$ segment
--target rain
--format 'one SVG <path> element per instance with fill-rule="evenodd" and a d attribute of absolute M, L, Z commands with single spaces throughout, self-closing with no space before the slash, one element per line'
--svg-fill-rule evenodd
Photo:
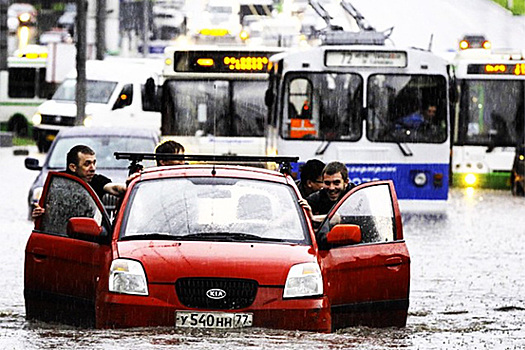
<path fill-rule="evenodd" d="M 128 348 L 151 349 L 225 349 L 390 349 L 394 348 L 417 349 L 525 349 L 525 274 L 523 270 L 523 252 L 525 248 L 525 197 L 513 196 L 510 190 L 450 188 L 445 213 L 439 216 L 403 214 L 403 229 L 411 260 L 410 303 L 407 324 L 405 328 L 385 328 L 351 327 L 329 334 L 299 331 L 287 331 L 253 328 L 238 330 L 193 330 L 168 327 L 100 330 L 26 320 L 24 301 L 24 248 L 33 227 L 27 212 L 27 196 L 29 187 L 37 174 L 24 168 L 24 157 L 34 157 L 44 161 L 45 154 L 38 151 L 36 145 L 0 147 L 0 158 L 4 167 L 2 172 L 0 220 L 0 262 L 3 280 L 0 296 L 0 349 L 121 349 Z M 398 46 L 412 46 L 432 51 L 449 59 L 456 53 L 459 41 L 465 34 L 482 33 L 491 41 L 494 48 L 524 49 L 525 45 L 525 16 L 515 16 L 490 0 L 418 0 L 352 0 L 353 4 L 378 31 L 394 27 L 390 40 Z M 142 38 L 141 32 L 126 36 L 126 54 L 140 56 L 137 48 Z M 155 34 L 159 39 L 173 34 L 169 29 L 159 30 Z M 198 12 L 196 2 L 190 2 L 188 13 Z M 139 27 L 130 23 L 130 33 Z"/>

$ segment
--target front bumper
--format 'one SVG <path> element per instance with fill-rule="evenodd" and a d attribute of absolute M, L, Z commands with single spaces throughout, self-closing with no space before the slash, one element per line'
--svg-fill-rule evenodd
<path fill-rule="evenodd" d="M 118 328 L 159 326 L 174 327 L 176 322 L 175 316 L 176 310 L 195 311 L 214 311 L 248 313 L 253 313 L 253 327 L 294 330 L 300 330 L 324 332 L 331 332 L 331 320 L 330 309 L 327 297 L 323 297 L 296 299 L 282 299 L 283 287 L 259 287 L 255 300 L 249 307 L 236 310 L 213 310 L 191 309 L 181 305 L 175 294 L 175 286 L 171 284 L 164 285 L 149 285 L 149 297 L 107 293 L 103 294 L 97 302 L 97 309 L 96 324 L 97 328 Z"/>

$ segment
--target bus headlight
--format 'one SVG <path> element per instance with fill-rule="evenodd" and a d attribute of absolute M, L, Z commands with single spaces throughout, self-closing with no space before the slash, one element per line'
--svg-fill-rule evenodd
<path fill-rule="evenodd" d="M 292 298 L 309 296 L 322 295 L 323 293 L 323 282 L 321 272 L 318 263 L 303 263 L 292 266 L 289 271 L 286 281 L 283 296 L 283 298 Z"/>
<path fill-rule="evenodd" d="M 244 31 L 241 31 L 239 35 L 241 40 L 243 40 L 243 41 L 248 39 L 249 38 L 249 34 L 248 32 L 243 30 Z"/>
<path fill-rule="evenodd" d="M 137 261 L 126 259 L 115 259 L 112 263 L 110 268 L 109 285 L 109 291 L 117 293 L 140 295 L 148 295 L 148 291 L 147 282 L 144 270 L 141 264 Z"/>
<path fill-rule="evenodd" d="M 470 173 L 466 175 L 465 176 L 464 180 L 467 185 L 472 186 L 477 183 L 477 176 L 475 174 L 471 173 Z"/>
<path fill-rule="evenodd" d="M 29 13 L 21 13 L 18 17 L 19 21 L 22 23 L 28 23 L 31 19 L 31 14 Z"/>
<path fill-rule="evenodd" d="M 33 125 L 40 125 L 42 121 L 42 117 L 40 113 L 38 112 L 37 112 L 33 115 L 32 120 Z"/>
<path fill-rule="evenodd" d="M 427 177 L 425 173 L 424 172 L 420 172 L 416 174 L 415 175 L 413 181 L 416 186 L 421 187 L 427 184 Z"/>

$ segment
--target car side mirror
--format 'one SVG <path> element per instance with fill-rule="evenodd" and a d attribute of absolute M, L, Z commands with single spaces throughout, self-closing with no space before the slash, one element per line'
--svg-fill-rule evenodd
<path fill-rule="evenodd" d="M 351 224 L 338 224 L 331 229 L 326 236 L 326 243 L 330 245 L 347 245 L 361 243 L 362 239 L 360 226 Z"/>
<path fill-rule="evenodd" d="M 69 237 L 88 240 L 93 241 L 97 238 L 101 236 L 104 230 L 97 222 L 94 218 L 78 217 L 73 217 L 68 220 L 66 232 Z"/>
<path fill-rule="evenodd" d="M 35 158 L 31 158 L 29 157 L 25 159 L 24 163 L 26 168 L 30 170 L 42 170 L 42 166 L 39 165 L 39 160 Z"/>

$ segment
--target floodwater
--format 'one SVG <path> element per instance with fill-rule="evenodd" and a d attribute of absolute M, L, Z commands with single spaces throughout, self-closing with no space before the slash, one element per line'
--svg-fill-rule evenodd
<path fill-rule="evenodd" d="M 179 330 L 172 328 L 151 328 L 124 330 L 104 330 L 82 329 L 60 325 L 26 321 L 23 294 L 23 261 L 25 244 L 33 224 L 27 220 L 26 198 L 29 187 L 37 173 L 23 168 L 24 156 L 13 156 L 12 148 L 0 148 L 0 159 L 3 167 L 0 186 L 0 261 L 2 281 L 0 295 L 0 349 L 181 349 L 185 348 L 206 349 L 360 349 L 525 349 L 525 265 L 522 257 L 525 250 L 525 199 L 512 197 L 509 191 L 477 191 L 471 194 L 459 189 L 451 190 L 447 214 L 444 218 L 404 217 L 405 236 L 412 260 L 411 292 L 408 325 L 404 328 L 373 329 L 364 327 L 348 328 L 332 334 L 255 329 L 228 331 Z"/>

